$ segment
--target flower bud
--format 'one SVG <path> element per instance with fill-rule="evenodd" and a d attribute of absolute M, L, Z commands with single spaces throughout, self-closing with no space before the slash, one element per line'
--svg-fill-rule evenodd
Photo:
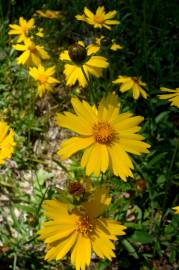
<path fill-rule="evenodd" d="M 68 53 L 71 59 L 74 63 L 79 64 L 83 63 L 86 58 L 87 54 L 87 52 L 85 48 L 77 43 L 76 43 L 72 45 L 71 45 L 68 50 Z"/>
<path fill-rule="evenodd" d="M 77 196 L 79 196 L 85 193 L 85 189 L 83 185 L 81 183 L 77 182 L 72 182 L 74 183 L 70 183 L 68 189 L 70 194 Z"/>
<path fill-rule="evenodd" d="M 143 191 L 147 190 L 146 189 L 146 183 L 144 179 L 139 179 L 141 180 L 137 180 L 136 185 L 138 190 Z"/>
<path fill-rule="evenodd" d="M 107 47 L 111 45 L 111 39 L 107 37 L 105 37 L 101 39 L 101 45 Z"/>

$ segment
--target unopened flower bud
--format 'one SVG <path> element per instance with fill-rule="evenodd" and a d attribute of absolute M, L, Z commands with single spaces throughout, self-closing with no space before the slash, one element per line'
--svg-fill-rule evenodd
<path fill-rule="evenodd" d="M 141 179 L 136 182 L 137 188 L 137 189 L 141 191 L 145 191 L 146 187 L 146 183 L 145 180 Z"/>
<path fill-rule="evenodd" d="M 79 64 L 83 63 L 86 58 L 87 54 L 87 52 L 85 48 L 85 47 L 82 46 L 77 43 L 76 43 L 72 45 L 71 45 L 68 50 L 68 53 L 71 59 L 74 63 Z"/>
<path fill-rule="evenodd" d="M 85 189 L 83 185 L 81 183 L 77 182 L 72 182 L 74 183 L 70 183 L 68 189 L 70 194 L 77 196 L 79 196 L 85 193 Z"/>
<path fill-rule="evenodd" d="M 101 39 L 101 45 L 107 47 L 111 45 L 111 39 L 107 37 L 105 37 Z"/>

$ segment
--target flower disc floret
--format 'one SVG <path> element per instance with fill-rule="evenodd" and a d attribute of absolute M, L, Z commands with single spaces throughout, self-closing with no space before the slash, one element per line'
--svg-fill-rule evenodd
<path fill-rule="evenodd" d="M 94 232 L 94 228 L 95 228 L 90 219 L 89 216 L 85 215 L 85 216 L 78 217 L 80 218 L 76 221 L 76 231 L 80 232 L 83 236 L 85 236 L 89 237 L 91 233 L 92 234 Z"/>
<path fill-rule="evenodd" d="M 99 122 L 93 126 L 93 132 L 96 142 L 101 143 L 99 144 L 104 144 L 109 145 L 113 143 L 111 142 L 113 142 L 115 138 L 115 134 L 110 124 L 106 122 Z"/>

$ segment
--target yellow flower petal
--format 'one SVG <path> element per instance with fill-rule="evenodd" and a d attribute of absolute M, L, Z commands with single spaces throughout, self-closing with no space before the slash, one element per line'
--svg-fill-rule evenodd
<path fill-rule="evenodd" d="M 73 233 L 71 233 L 73 234 L 65 239 L 61 240 L 62 241 L 58 243 L 58 245 L 48 251 L 45 257 L 46 260 L 49 260 L 54 259 L 59 260 L 63 258 L 68 252 L 71 249 L 75 242 L 77 237 L 77 232 Z"/>
<path fill-rule="evenodd" d="M 140 155 L 140 153 L 149 153 L 149 151 L 150 150 L 146 149 L 150 147 L 150 145 L 144 142 L 133 139 L 129 140 L 131 139 L 121 138 L 120 141 L 122 148 L 127 152 L 132 153 L 138 155 Z"/>
<path fill-rule="evenodd" d="M 175 214 L 179 214 L 179 206 L 175 206 L 177 207 L 174 207 L 171 209 L 175 210 Z"/>
<path fill-rule="evenodd" d="M 113 251 L 114 247 L 113 243 L 106 237 L 104 237 L 104 233 L 103 235 L 99 229 L 98 228 L 97 233 L 99 237 L 94 237 L 92 240 L 92 246 L 94 251 L 99 257 L 104 258 L 106 257 L 107 258 L 110 260 L 112 260 L 113 257 L 115 257 L 115 255 Z"/>
<path fill-rule="evenodd" d="M 58 153 L 63 160 L 68 158 L 72 155 L 78 151 L 83 149 L 89 146 L 94 143 L 94 139 L 91 135 L 91 137 L 83 138 L 74 137 L 67 140 L 61 144 L 61 147 Z"/>
<path fill-rule="evenodd" d="M 17 58 L 17 63 L 20 64 L 24 64 L 28 61 L 30 56 L 30 52 L 29 51 L 25 51 L 24 53 L 23 51 L 23 54 L 20 54 L 22 55 Z"/>
<path fill-rule="evenodd" d="M 116 144 L 116 145 L 109 147 L 108 146 L 108 150 L 110 155 L 111 164 L 113 172 L 115 175 L 120 176 L 120 178 L 124 181 L 126 181 L 126 179 L 129 175 L 130 176 L 132 177 L 133 175 L 131 171 L 132 168 L 133 170 L 133 166 L 131 161 L 129 157 L 125 151 L 123 149 L 120 144 Z"/>
<path fill-rule="evenodd" d="M 111 198 L 108 195 L 108 190 L 104 185 L 103 187 L 97 188 L 96 189 L 94 193 L 91 197 L 90 200 L 82 204 L 83 207 L 87 210 L 88 214 L 91 218 L 96 218 L 101 215 L 102 215 L 106 208 L 110 203 L 111 202 Z"/>
<path fill-rule="evenodd" d="M 136 84 L 134 84 L 133 87 L 133 97 L 134 99 L 138 99 L 140 95 L 140 90 L 141 88 Z"/>
<path fill-rule="evenodd" d="M 110 232 L 111 234 L 116 235 L 124 235 L 127 234 L 123 231 L 128 228 L 127 227 L 120 224 L 117 221 L 108 219 L 101 218 L 100 221 L 101 222 L 103 223 L 105 228 L 107 228 Z"/>
<path fill-rule="evenodd" d="M 76 113 L 77 114 L 81 117 L 87 121 L 92 124 L 96 121 L 97 121 L 97 117 L 93 109 L 89 105 L 86 101 L 80 102 L 81 101 L 77 98 L 73 98 L 72 97 L 71 102 Z"/>
<path fill-rule="evenodd" d="M 2 121 L 0 121 L 0 164 L 4 164 L 5 160 L 11 158 L 12 154 L 13 154 L 15 145 L 16 145 L 14 140 L 14 136 L 15 134 L 13 130 L 8 126 L 6 122 Z"/>
<path fill-rule="evenodd" d="M 45 243 L 50 243 L 54 242 L 58 240 L 60 240 L 66 237 L 70 237 L 68 236 L 73 232 L 74 232 L 75 229 L 73 224 L 72 223 L 69 227 L 68 229 L 68 227 L 60 231 L 56 232 L 56 234 L 54 234 L 51 236 L 46 238 Z"/>
<path fill-rule="evenodd" d="M 81 270 L 79 269 L 85 270 L 87 265 L 88 266 L 89 266 L 91 257 L 91 243 L 90 239 L 79 234 L 75 245 L 72 251 L 71 258 L 71 262 L 76 266 L 76 270 Z"/>
<path fill-rule="evenodd" d="M 56 121 L 59 126 L 65 127 L 72 130 L 77 133 L 81 134 L 82 135 L 87 135 L 91 136 L 92 134 L 92 127 L 88 126 L 90 125 L 84 125 L 86 124 L 85 120 L 83 123 L 83 118 L 77 116 L 69 112 L 65 112 L 64 115 L 58 113 L 56 116 Z"/>

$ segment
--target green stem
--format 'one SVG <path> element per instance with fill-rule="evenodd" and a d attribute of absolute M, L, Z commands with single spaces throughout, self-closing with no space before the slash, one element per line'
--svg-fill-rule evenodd
<path fill-rule="evenodd" d="M 16 270 L 17 260 L 17 254 L 15 252 L 14 255 L 13 266 L 13 270 Z"/>
<path fill-rule="evenodd" d="M 36 220 L 34 224 L 34 227 L 38 224 L 39 220 L 39 214 L 42 204 L 45 199 L 45 197 L 49 189 L 48 187 L 43 194 L 38 206 L 36 210 L 36 217 L 35 215 L 36 219 Z"/>
<path fill-rule="evenodd" d="M 36 96 L 35 89 L 33 88 L 31 88 L 31 98 L 30 96 L 31 101 L 30 99 L 31 105 L 31 114 L 33 118 L 35 114 L 35 100 Z"/>
<path fill-rule="evenodd" d="M 67 173 L 69 173 L 67 169 L 59 160 L 53 159 L 53 161 L 57 164 Z"/>
<path fill-rule="evenodd" d="M 89 78 L 88 78 L 84 69 L 82 65 L 81 68 L 81 69 L 85 78 L 88 83 L 90 91 L 90 99 L 91 103 L 94 103 L 95 101 L 95 95 L 93 90 L 93 86 L 92 88 L 91 85 Z"/>
<path fill-rule="evenodd" d="M 172 179 L 171 172 L 174 165 L 176 156 L 179 146 L 179 139 L 178 137 L 176 144 L 172 157 L 169 168 L 167 174 L 167 181 L 165 189 L 165 196 L 163 204 L 163 210 L 160 223 L 160 226 L 162 226 L 167 208 L 168 194 L 169 194 L 172 181 L 171 181 Z"/>
<path fill-rule="evenodd" d="M 30 106 L 29 111 L 30 123 L 28 135 L 29 144 L 30 143 L 31 131 L 32 125 L 33 119 L 34 121 L 35 111 L 35 103 L 36 93 L 34 87 L 31 87 L 30 82 L 30 76 L 28 71 L 28 73 L 27 84 L 30 89 L 30 101 L 29 99 Z"/>
<path fill-rule="evenodd" d="M 179 137 L 177 140 L 175 149 L 173 153 L 172 158 L 169 169 L 169 173 L 170 173 L 173 167 L 175 160 L 179 145 Z"/>

